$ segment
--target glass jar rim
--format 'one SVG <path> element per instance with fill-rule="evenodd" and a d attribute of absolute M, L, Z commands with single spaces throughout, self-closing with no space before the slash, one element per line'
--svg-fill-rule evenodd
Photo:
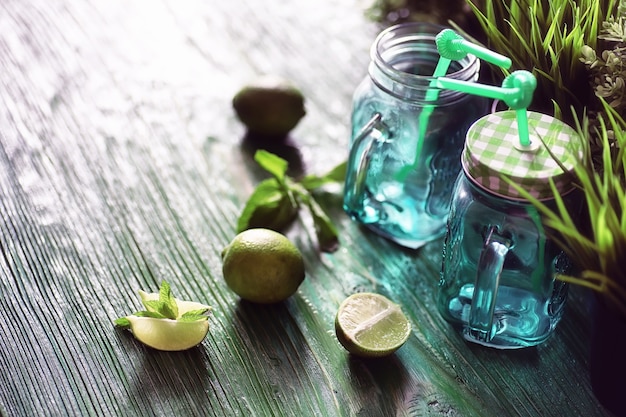
<path fill-rule="evenodd" d="M 421 47 L 420 51 L 427 51 L 435 56 L 439 56 L 435 41 L 437 34 L 448 27 L 428 22 L 408 22 L 389 27 L 379 33 L 372 46 L 370 52 L 371 59 L 377 70 L 393 81 L 417 90 L 425 90 L 434 88 L 440 91 L 441 98 L 457 98 L 466 94 L 451 90 L 441 89 L 430 85 L 435 78 L 430 75 L 420 75 L 404 71 L 394 66 L 388 55 L 393 57 L 395 53 L 418 52 L 417 46 Z M 472 54 L 468 54 L 465 58 L 457 61 L 461 69 L 448 73 L 445 77 L 466 81 L 477 81 L 480 65 L 480 60 Z"/>

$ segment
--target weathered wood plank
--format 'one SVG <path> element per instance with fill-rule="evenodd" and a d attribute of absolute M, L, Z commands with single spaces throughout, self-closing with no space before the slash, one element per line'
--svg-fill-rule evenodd
<path fill-rule="evenodd" d="M 308 276 L 298 293 L 284 303 L 266 307 L 238 301 L 222 281 L 220 251 L 234 235 L 236 219 L 248 195 L 264 175 L 252 162 L 250 149 L 229 104 L 232 96 L 247 81 L 259 73 L 282 74 L 300 85 L 307 99 L 307 114 L 283 150 L 308 172 L 323 173 L 347 156 L 350 94 L 367 70 L 368 48 L 378 28 L 362 16 L 368 2 L 344 0 L 326 4 L 304 0 L 290 2 L 239 0 L 209 3 L 198 1 L 9 0 L 0 4 L 0 309 L 0 414 L 12 416 L 53 415 L 157 415 L 414 416 L 526 416 L 539 415 L 604 416 L 588 386 L 586 340 L 589 328 L 583 292 L 577 290 L 556 336 L 537 349 L 505 353 L 466 345 L 439 316 L 434 307 L 442 241 L 434 242 L 416 252 L 404 250 L 355 226 L 340 210 L 340 196 L 331 192 L 321 198 L 341 231 L 341 248 L 334 254 L 319 254 L 307 216 L 287 233 L 304 253 Z M 210 334 L 201 346 L 181 354 L 157 352 L 140 345 L 128 333 L 113 329 L 112 320 L 140 308 L 136 289 L 155 290 L 162 279 L 168 279 L 176 295 L 213 305 Z M 416 329 L 406 346 L 386 360 L 366 361 L 348 356 L 333 336 L 335 309 L 348 294 L 363 290 L 380 292 L 401 303 Z"/>

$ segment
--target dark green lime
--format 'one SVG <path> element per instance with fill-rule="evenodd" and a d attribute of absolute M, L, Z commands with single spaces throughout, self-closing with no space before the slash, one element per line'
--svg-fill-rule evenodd
<path fill-rule="evenodd" d="M 263 77 L 244 87 L 234 96 L 232 103 L 236 113 L 241 122 L 247 127 L 250 133 L 267 137 L 284 137 L 294 128 L 306 113 L 304 103 L 305 99 L 300 90 L 287 80 L 276 77 Z"/>

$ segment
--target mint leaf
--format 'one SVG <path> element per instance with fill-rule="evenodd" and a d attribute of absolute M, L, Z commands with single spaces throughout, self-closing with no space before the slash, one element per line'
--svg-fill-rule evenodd
<path fill-rule="evenodd" d="M 160 300 L 151 300 L 149 301 L 145 301 L 144 304 L 147 309 L 146 313 L 156 314 L 158 318 L 164 318 L 175 319 L 178 317 L 174 313 L 169 305 Z M 141 315 L 144 317 L 153 317 L 146 315 Z"/>
<path fill-rule="evenodd" d="M 160 340 L 163 346 L 172 346 L 171 343 L 177 344 L 178 337 L 170 337 L 166 334 L 159 334 L 161 329 L 165 326 L 171 329 L 170 325 L 175 323 L 165 324 L 156 322 L 150 323 L 153 327 L 146 328 L 142 327 L 133 329 L 130 318 L 134 317 L 142 317 L 156 319 L 160 321 L 165 320 L 172 320 L 178 322 L 190 322 L 207 321 L 211 307 L 196 303 L 186 302 L 182 301 L 183 308 L 197 308 L 186 312 L 179 318 L 177 317 L 179 310 L 178 302 L 172 294 L 170 285 L 164 280 L 159 289 L 158 300 L 155 293 L 149 293 L 139 290 L 141 301 L 146 310 L 136 312 L 131 316 L 120 317 L 114 321 L 115 326 L 128 330 L 133 331 L 134 336 L 143 342 L 149 344 L 146 340 Z M 177 334 L 185 334 L 184 324 L 182 330 L 179 326 L 177 330 L 181 331 Z M 207 333 L 201 335 L 200 341 Z"/>
<path fill-rule="evenodd" d="M 115 325 L 122 328 L 122 329 L 126 329 L 130 328 L 130 322 L 126 317 L 123 317 L 116 319 L 114 322 Z"/>
<path fill-rule="evenodd" d="M 197 310 L 189 311 L 185 313 L 179 318 L 178 317 L 178 321 L 187 322 L 192 322 L 202 320 L 207 320 L 209 316 L 205 315 L 211 310 L 207 308 L 208 309 L 201 309 Z"/>
<path fill-rule="evenodd" d="M 147 299 L 148 294 L 140 290 L 139 292 L 141 297 L 141 301 L 145 308 L 150 311 L 157 311 L 156 309 L 160 306 L 156 306 L 156 307 L 152 305 L 151 304 L 148 298 Z"/>
<path fill-rule="evenodd" d="M 146 308 L 147 312 L 157 313 L 161 315 L 164 315 L 160 312 L 163 308 L 163 302 L 159 300 L 144 300 L 143 303 Z"/>
<path fill-rule="evenodd" d="M 211 308 L 209 307 L 205 308 L 199 309 L 185 312 L 181 317 L 181 318 L 189 315 L 197 315 L 197 316 L 201 315 L 205 315 L 211 311 Z"/>
<path fill-rule="evenodd" d="M 161 308 L 156 311 L 171 319 L 176 319 L 178 315 L 178 307 L 176 301 L 171 292 L 170 285 L 166 281 L 162 281 L 159 291 L 159 302 L 163 304 L 161 304 Z"/>
<path fill-rule="evenodd" d="M 301 204 L 305 204 L 311 212 L 314 222 L 315 231 L 321 250 L 331 252 L 337 249 L 338 243 L 338 232 L 331 220 L 321 207 L 313 198 L 311 191 L 324 185 L 335 182 L 343 183 L 346 174 L 347 162 L 341 163 L 322 176 L 307 175 L 300 182 L 286 175 L 288 164 L 286 160 L 265 150 L 257 150 L 254 156 L 255 161 L 274 177 L 261 181 L 248 200 L 237 222 L 237 234 L 250 228 L 261 227 L 280 231 L 290 224 L 296 217 Z"/>
<path fill-rule="evenodd" d="M 308 175 L 304 177 L 301 181 L 303 187 L 308 190 L 313 190 L 327 184 L 336 182 L 337 183 L 343 183 L 345 179 L 347 167 L 347 162 L 342 162 L 327 173 L 321 176 L 313 175 Z"/>
<path fill-rule="evenodd" d="M 278 183 L 277 178 L 269 178 L 260 183 L 248 200 L 238 220 L 237 227 L 237 234 L 247 229 L 257 227 L 265 227 L 270 229 L 279 231 L 291 223 L 297 214 L 297 203 L 291 193 Z"/>
<path fill-rule="evenodd" d="M 257 163 L 276 178 L 280 184 L 283 184 L 285 179 L 286 173 L 288 166 L 288 162 L 282 158 L 267 151 L 263 150 L 257 150 L 255 153 L 254 158 Z"/>
<path fill-rule="evenodd" d="M 184 315 L 177 319 L 177 321 L 182 322 L 194 322 L 203 320 L 207 320 L 209 318 L 205 315 Z"/>
<path fill-rule="evenodd" d="M 307 205 L 311 213 L 314 222 L 314 226 L 319 245 L 321 250 L 327 252 L 333 252 L 337 249 L 339 241 L 338 240 L 338 232 L 331 220 L 322 208 L 311 195 L 307 201 Z"/>
<path fill-rule="evenodd" d="M 165 281 L 162 281 L 161 285 L 159 289 L 159 301 L 166 303 L 166 304 L 170 302 L 171 294 L 171 288 L 169 284 Z"/>
<path fill-rule="evenodd" d="M 343 183 L 345 180 L 347 169 L 347 161 L 344 161 L 336 166 L 322 177 L 327 178 L 325 179 Z"/>
<path fill-rule="evenodd" d="M 132 314 L 138 317 L 143 317 L 154 318 L 165 319 L 170 318 L 158 312 L 154 311 L 139 311 Z"/>

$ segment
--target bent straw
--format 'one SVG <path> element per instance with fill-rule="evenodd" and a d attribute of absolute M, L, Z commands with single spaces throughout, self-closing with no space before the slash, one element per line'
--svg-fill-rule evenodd
<path fill-rule="evenodd" d="M 512 59 L 490 50 L 482 46 L 469 42 L 451 29 L 443 29 L 437 37 L 437 46 L 440 54 L 454 60 L 459 60 L 465 58 L 469 52 L 478 58 L 490 63 L 506 69 L 510 68 L 512 64 Z"/>
<path fill-rule="evenodd" d="M 531 102 L 536 85 L 536 78 L 530 72 L 523 70 L 514 72 L 505 78 L 501 87 L 490 86 L 442 77 L 438 79 L 435 83 L 437 87 L 453 90 L 469 94 L 477 95 L 504 101 L 510 108 L 516 110 L 516 116 L 521 147 L 528 147 L 530 143 L 527 114 L 527 109 Z"/>
<path fill-rule="evenodd" d="M 412 164 L 404 166 L 396 175 L 396 180 L 400 182 L 404 182 L 409 173 L 417 167 L 422 150 L 429 119 L 434 110 L 435 107 L 432 103 L 424 106 L 419 116 L 418 136 L 416 145 L 415 158 Z M 433 78 L 430 83 L 424 99 L 429 103 L 437 101 L 439 94 L 439 89 L 433 88 L 434 84 L 439 77 L 445 76 L 452 60 L 441 56 L 440 57 L 433 73 Z"/>
<path fill-rule="evenodd" d="M 502 55 L 467 41 L 451 29 L 444 29 L 436 36 L 435 41 L 440 57 L 433 73 L 433 79 L 430 83 L 424 99 L 428 103 L 433 103 L 438 99 L 439 91 L 436 87 L 437 79 L 445 76 L 452 60 L 459 60 L 465 58 L 468 53 L 472 53 L 479 58 L 507 69 L 512 65 L 511 59 Z M 402 168 L 395 177 L 399 182 L 403 182 L 411 171 L 417 168 L 422 151 L 424 139 L 426 135 L 429 119 L 435 108 L 435 104 L 426 104 L 419 116 L 418 133 L 415 156 L 413 163 Z"/>

